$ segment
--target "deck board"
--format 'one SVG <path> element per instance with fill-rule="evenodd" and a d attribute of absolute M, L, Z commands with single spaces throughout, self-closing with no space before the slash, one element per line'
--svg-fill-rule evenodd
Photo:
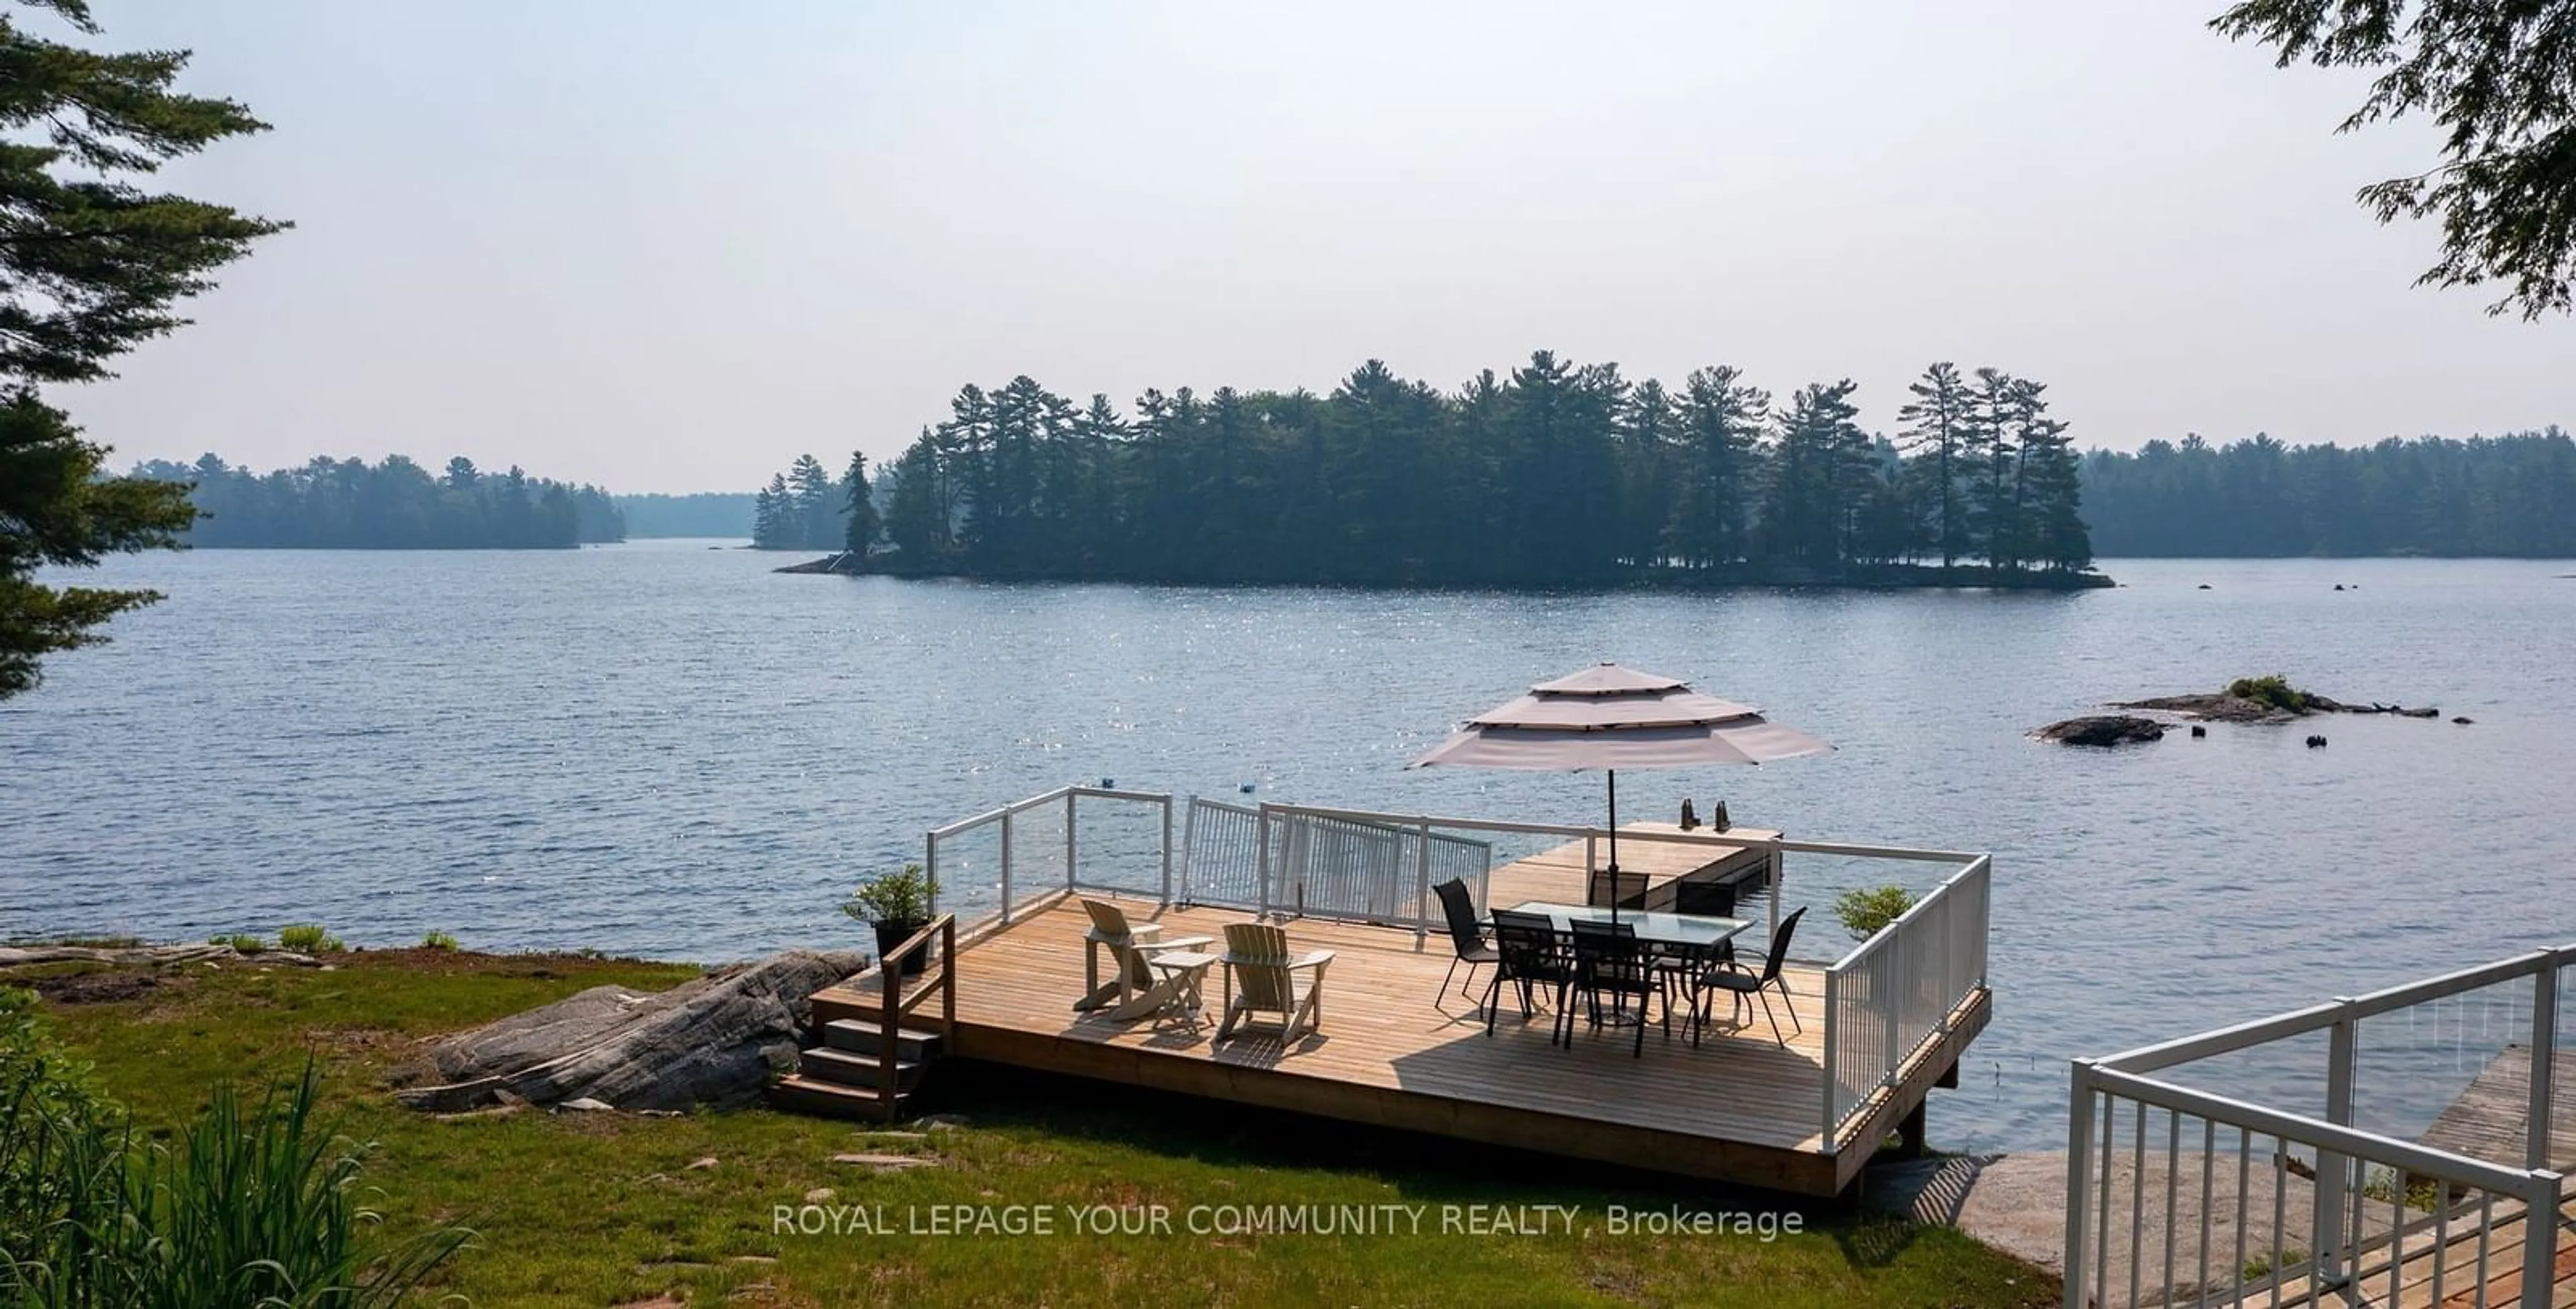
<path fill-rule="evenodd" d="M 1545 1013 L 1524 1024 L 1509 999 L 1490 1037 L 1478 1004 L 1441 985 L 1453 957 L 1445 936 L 1419 937 L 1409 929 L 1305 919 L 1285 922 L 1293 950 L 1335 950 L 1325 983 L 1322 1030 L 1287 1045 L 1267 1034 L 1212 1040 L 1224 993 L 1221 968 L 1206 983 L 1209 1021 L 1194 1030 L 1172 1021 L 1119 1022 L 1071 1007 L 1084 990 L 1084 911 L 1065 897 L 971 937 L 956 961 L 957 1056 L 1814 1194 L 1839 1192 L 1878 1142 L 1851 1142 L 1832 1154 L 1822 1150 L 1822 977 L 1815 967 L 1791 964 L 1785 1048 L 1755 1008 L 1745 1028 L 1713 1027 L 1694 1049 L 1677 1017 L 1670 1037 L 1651 1027 L 1640 1058 L 1627 1031 L 1579 1027 L 1572 1050 L 1550 1046 Z M 1580 898 L 1580 843 L 1568 864 L 1497 869 L 1493 902 Z M 1222 936 L 1225 924 L 1249 920 L 1246 911 L 1123 901 L 1130 920 L 1160 922 L 1165 937 Z M 1918 1055 L 1896 1110 L 1910 1109 L 1983 1024 L 1988 1003 L 1982 991 L 1964 1009 L 1959 1036 Z M 818 995 L 818 1011 L 870 1012 L 874 975 Z"/>

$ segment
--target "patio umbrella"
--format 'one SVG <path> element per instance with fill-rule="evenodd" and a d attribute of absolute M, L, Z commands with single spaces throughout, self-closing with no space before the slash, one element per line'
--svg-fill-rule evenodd
<path fill-rule="evenodd" d="M 1622 768 L 1677 767 L 1704 764 L 1753 764 L 1827 753 L 1833 748 L 1818 738 L 1766 720 L 1755 708 L 1695 692 L 1681 680 L 1607 663 L 1531 687 L 1529 692 L 1473 719 L 1410 767 L 1453 766 L 1554 771 L 1603 770 L 1608 783 L 1612 917 L 1616 921 L 1619 897 L 1615 771 Z"/>

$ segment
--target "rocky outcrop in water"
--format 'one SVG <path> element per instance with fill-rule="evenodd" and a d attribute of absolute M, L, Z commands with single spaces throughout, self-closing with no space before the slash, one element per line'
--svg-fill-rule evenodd
<path fill-rule="evenodd" d="M 624 1110 L 679 1110 L 702 1104 L 734 1106 L 754 1099 L 774 1073 L 793 1071 L 815 992 L 860 972 L 868 960 L 857 952 L 791 951 L 725 969 L 658 994 L 604 986 L 431 1043 L 421 1064 L 397 1077 L 396 1097 L 413 1108 L 445 1113 L 515 1103 L 545 1105 L 584 1100 Z"/>
<path fill-rule="evenodd" d="M 2411 707 L 2373 702 L 2365 704 L 2341 702 L 2325 696 L 2309 696 L 2303 709 L 2285 709 L 2264 701 L 2221 693 L 2170 696 L 2114 703 L 2110 707 L 2118 709 L 2158 711 L 2178 714 L 2187 720 L 2278 724 L 2319 713 L 2380 714 L 2427 719 L 2440 717 L 2440 710 L 2430 707 Z"/>
<path fill-rule="evenodd" d="M 2081 717 L 2058 722 L 2039 729 L 2036 734 L 2039 739 L 2069 745 L 2108 747 L 2161 740 L 2165 732 L 2164 725 L 2148 718 L 2120 715 Z"/>

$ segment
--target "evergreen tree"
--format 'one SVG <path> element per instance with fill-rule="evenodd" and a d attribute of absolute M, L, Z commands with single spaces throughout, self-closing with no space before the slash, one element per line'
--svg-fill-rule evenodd
<path fill-rule="evenodd" d="M 0 700 L 36 686 L 43 656 L 106 640 L 100 630 L 113 616 L 161 598 L 154 591 L 55 585 L 34 580 L 39 568 L 92 566 L 107 554 L 172 546 L 195 517 L 182 482 L 104 476 L 108 448 L 85 439 L 63 411 L 43 402 L 38 386 L 103 380 L 109 359 L 183 324 L 173 303 L 212 287 L 211 274 L 284 225 L 134 184 L 169 161 L 266 127 L 235 101 L 178 94 L 171 89 L 189 56 L 180 50 L 109 55 L 36 35 L 0 12 Z M 98 34 L 85 0 L 35 0 L 27 5 L 80 37 Z"/>
<path fill-rule="evenodd" d="M 1846 560 L 1857 525 L 1871 449 L 1869 438 L 1856 424 L 1857 408 L 1850 400 L 1858 385 L 1848 378 L 1833 384 L 1812 384 L 1799 390 L 1779 420 L 1773 477 L 1765 513 L 1765 531 L 1774 556 L 1805 564 L 1830 565 Z"/>
<path fill-rule="evenodd" d="M 1960 495 L 1960 479 L 1964 470 L 1966 438 L 1971 426 L 1969 391 L 1953 364 L 1940 361 L 1929 366 L 1921 379 L 1907 387 L 1913 399 L 1898 409 L 1898 420 L 1909 425 L 1902 433 L 1902 448 L 1918 456 L 1914 467 L 1932 512 L 1934 539 L 1944 568 L 1952 567 L 1969 546 L 1968 517 Z"/>
<path fill-rule="evenodd" d="M 1687 379 L 1680 403 L 1681 485 L 1666 532 L 1668 553 L 1690 566 L 1705 567 L 1732 563 L 1752 555 L 1748 510 L 1757 473 L 1762 427 L 1769 417 L 1770 394 L 1743 382 L 1737 368 L 1721 365 L 1695 370 Z"/>
<path fill-rule="evenodd" d="M 2442 125 L 2442 163 L 2364 188 L 2359 198 L 2382 222 L 2439 215 L 2443 221 L 2442 256 L 2418 283 L 2446 286 L 2504 282 L 2512 288 L 2491 311 L 2517 310 L 2527 317 L 2576 310 L 2576 52 L 2576 2 L 2553 0 L 2240 0 L 2212 22 L 2223 35 L 2273 46 L 2281 67 L 2303 59 L 2324 67 L 2365 67 L 2376 74 L 2363 103 L 2342 125 L 2346 130 L 2415 113 Z"/>
<path fill-rule="evenodd" d="M 795 495 L 783 474 L 776 474 L 756 498 L 752 546 L 757 549 L 795 549 L 803 528 L 803 517 Z"/>
<path fill-rule="evenodd" d="M 866 470 L 866 459 L 863 453 L 854 451 L 842 481 L 844 500 L 842 548 L 854 556 L 853 564 L 864 569 L 870 551 L 879 535 L 880 522 Z"/>
<path fill-rule="evenodd" d="M 907 572 L 937 572 L 948 565 L 951 522 L 940 469 L 941 453 L 935 435 L 926 428 L 898 461 L 893 471 L 894 485 L 889 494 L 884 530 L 889 542 L 899 553 L 893 562 Z"/>
<path fill-rule="evenodd" d="M 1968 462 L 1968 534 L 1971 545 L 1990 567 L 2008 570 L 2017 567 L 2020 527 L 2015 514 L 2013 494 L 2019 451 L 2013 440 L 2018 405 L 2016 380 L 2000 370 L 1985 366 L 1976 370 L 1960 446 Z"/>
<path fill-rule="evenodd" d="M 842 548 L 845 532 L 841 519 L 846 501 L 845 494 L 822 464 L 811 454 L 802 454 L 795 460 L 786 476 L 791 506 L 786 547 L 805 550 L 837 550 Z"/>

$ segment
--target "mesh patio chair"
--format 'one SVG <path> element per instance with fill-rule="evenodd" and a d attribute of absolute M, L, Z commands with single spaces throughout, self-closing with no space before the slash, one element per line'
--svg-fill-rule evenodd
<path fill-rule="evenodd" d="M 1788 1044 L 1768 1001 L 1768 992 L 1776 988 L 1792 1018 L 1792 1028 L 1803 1034 L 1803 1026 L 1796 1014 L 1782 971 L 1792 935 L 1806 910 L 1803 906 L 1782 920 L 1769 945 L 1761 971 L 1757 974 L 1732 966 L 1713 967 L 1701 975 L 1701 990 L 1725 990 L 1730 993 L 1736 1014 L 1743 1014 L 1747 996 L 1759 999 L 1780 1044 L 1784 1047 Z M 1695 1022 L 1699 1016 L 1699 1008 L 1695 1000 Z"/>
<path fill-rule="evenodd" d="M 1455 955 L 1441 986 L 1445 992 L 1460 963 L 1468 964 L 1466 979 L 1460 983 L 1460 997 L 1472 999 L 1470 989 L 1476 966 L 1499 962 L 1499 953 L 1488 943 L 1483 925 L 1478 920 L 1471 893 L 1462 879 L 1452 879 L 1432 887 L 1442 903 Z"/>
<path fill-rule="evenodd" d="M 1499 959 L 1486 992 L 1487 1036 L 1494 1034 L 1502 986 L 1510 984 L 1518 987 L 1523 1021 L 1530 1017 L 1534 988 L 1549 987 L 1554 1000 L 1550 1044 L 1558 1042 L 1557 1024 L 1565 1022 L 1570 1030 L 1564 996 L 1574 977 L 1570 955 L 1547 916 L 1496 910 L 1492 916 L 1494 949 Z"/>
<path fill-rule="evenodd" d="M 1578 920 L 1571 924 L 1575 991 L 1584 999 L 1589 1023 L 1599 1027 L 1602 996 L 1612 996 L 1616 1010 L 1624 1010 L 1629 999 L 1637 1002 L 1633 1057 L 1641 1057 L 1649 1001 L 1663 1000 L 1662 1026 L 1667 1041 L 1670 1035 L 1669 1007 L 1665 976 L 1635 936 L 1633 924 L 1598 923 Z"/>

